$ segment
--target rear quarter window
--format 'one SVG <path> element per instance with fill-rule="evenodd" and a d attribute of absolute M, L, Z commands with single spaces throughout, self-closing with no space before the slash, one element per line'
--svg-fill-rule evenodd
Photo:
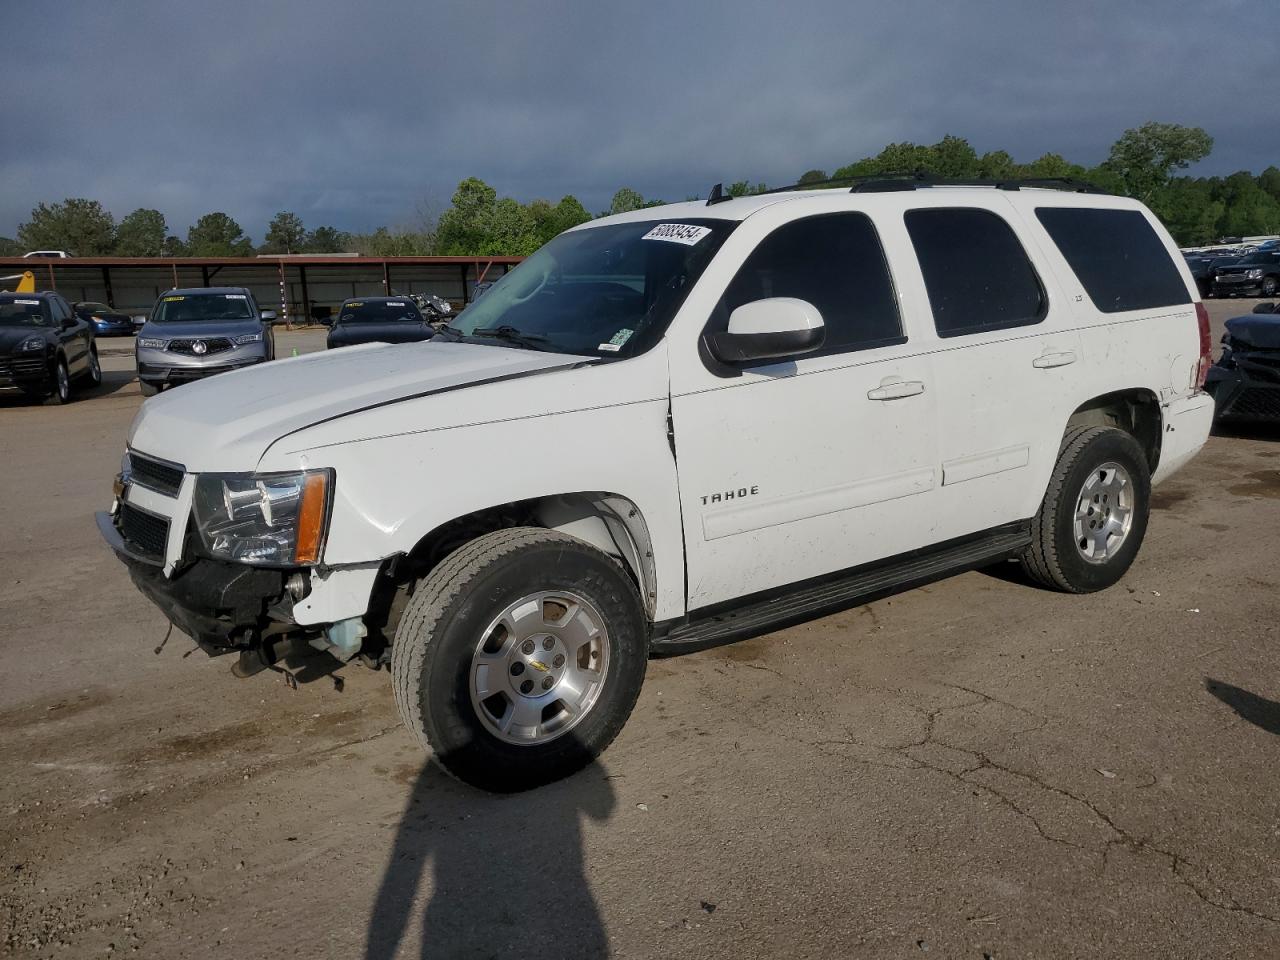
<path fill-rule="evenodd" d="M 1165 247 L 1145 216 L 1137 210 L 1038 207 L 1036 216 L 1060 251 L 1099 311 L 1109 313 L 1182 305 L 1192 302 L 1189 291 Z"/>

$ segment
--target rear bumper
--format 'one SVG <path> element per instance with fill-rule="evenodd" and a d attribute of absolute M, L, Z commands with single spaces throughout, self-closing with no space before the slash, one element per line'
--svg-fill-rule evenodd
<path fill-rule="evenodd" d="M 1187 464 L 1205 445 L 1210 433 L 1214 416 L 1214 400 L 1206 393 L 1198 392 L 1188 397 L 1175 399 L 1163 405 L 1164 429 L 1158 466 L 1152 477 L 1153 485 L 1163 481 Z"/>
<path fill-rule="evenodd" d="M 290 623 L 291 599 L 284 585 L 290 571 L 260 568 L 206 559 L 197 559 L 168 578 L 155 558 L 136 548 L 123 538 L 110 513 L 100 512 L 95 515 L 98 528 L 108 546 L 127 567 L 132 581 L 142 594 L 159 608 L 174 626 L 194 639 L 207 654 L 216 655 L 253 645 L 273 621 Z"/>

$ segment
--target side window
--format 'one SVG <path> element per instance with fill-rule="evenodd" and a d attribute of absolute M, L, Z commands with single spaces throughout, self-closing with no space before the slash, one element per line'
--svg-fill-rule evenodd
<path fill-rule="evenodd" d="M 1136 210 L 1039 207 L 1035 214 L 1080 281 L 1097 310 L 1108 313 L 1186 304 L 1192 300 L 1189 291 L 1166 249 L 1144 215 Z"/>
<path fill-rule="evenodd" d="M 69 316 L 69 312 L 66 308 L 60 296 L 54 295 L 48 298 L 50 306 L 52 320 L 54 324 L 59 324 Z"/>
<path fill-rule="evenodd" d="M 727 289 L 715 313 L 710 330 L 726 330 L 731 311 L 744 304 L 771 297 L 793 297 L 808 301 L 821 312 L 826 330 L 823 349 L 807 356 L 834 354 L 904 341 L 896 297 L 879 237 L 869 218 L 859 212 L 817 215 L 783 225 L 765 237 L 745 261 Z"/>
<path fill-rule="evenodd" d="M 1040 323 L 1047 313 L 1047 303 L 1041 283 L 1018 238 L 1005 220 L 990 211 L 974 208 L 925 208 L 906 212 L 905 223 L 921 267 L 937 331 L 942 338 Z"/>

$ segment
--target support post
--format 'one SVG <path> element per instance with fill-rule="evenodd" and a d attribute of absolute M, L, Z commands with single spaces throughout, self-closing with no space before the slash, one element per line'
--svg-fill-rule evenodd
<path fill-rule="evenodd" d="M 210 277 L 208 267 L 207 265 L 201 264 L 202 285 L 206 288 L 210 286 Z"/>
<path fill-rule="evenodd" d="M 389 267 L 388 262 L 384 259 L 382 262 L 383 276 L 384 296 L 390 296 Z"/>
<path fill-rule="evenodd" d="M 113 309 L 115 309 L 114 298 L 109 269 L 108 267 L 104 266 L 101 269 L 107 304 Z"/>
<path fill-rule="evenodd" d="M 176 289 L 178 286 L 178 277 L 176 267 L 176 262 L 171 261 L 172 272 L 173 280 L 173 289 Z"/>
<path fill-rule="evenodd" d="M 289 319 L 287 291 L 284 268 L 284 264 L 282 260 L 278 260 L 279 281 L 281 309 L 281 318 L 287 331 L 292 329 Z"/>
<path fill-rule="evenodd" d="M 467 282 L 467 274 L 468 268 L 465 263 L 460 265 L 460 269 L 462 289 L 462 298 L 464 305 L 471 303 Z"/>
<path fill-rule="evenodd" d="M 298 268 L 301 286 L 302 304 L 302 321 L 304 326 L 309 325 L 312 321 L 312 311 L 309 297 L 305 266 L 300 264 Z"/>
<path fill-rule="evenodd" d="M 55 292 L 57 291 L 56 282 L 52 261 L 47 264 L 50 278 L 50 282 L 51 290 Z"/>

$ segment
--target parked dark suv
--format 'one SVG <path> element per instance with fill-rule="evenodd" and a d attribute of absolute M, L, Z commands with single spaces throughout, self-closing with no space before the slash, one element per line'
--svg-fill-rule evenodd
<path fill-rule="evenodd" d="M 1280 250 L 1266 250 L 1252 253 L 1229 265 L 1216 267 L 1213 274 L 1215 296 L 1233 296 L 1250 295 L 1266 297 L 1275 296 L 1280 286 Z"/>
<path fill-rule="evenodd" d="M 101 382 L 101 373 L 92 327 L 76 316 L 68 302 L 59 294 L 52 292 L 34 293 L 0 293 L 0 390 L 18 390 L 29 397 L 40 399 L 50 395 L 59 405 L 71 399 L 73 381 L 78 380 L 92 386 Z"/>

